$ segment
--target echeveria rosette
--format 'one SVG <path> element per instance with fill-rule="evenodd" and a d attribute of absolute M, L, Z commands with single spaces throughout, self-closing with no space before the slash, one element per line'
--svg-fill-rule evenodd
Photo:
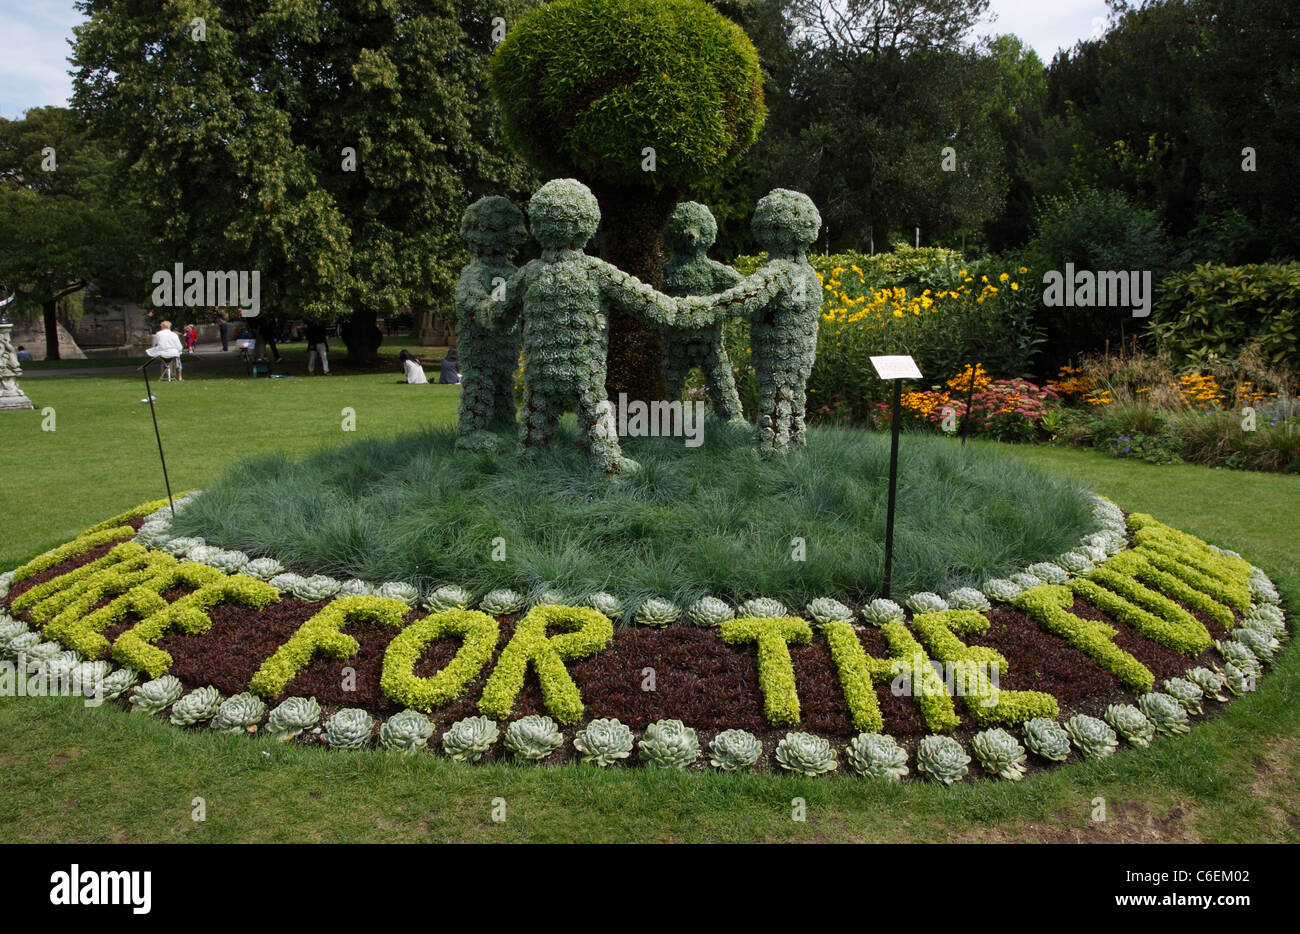
<path fill-rule="evenodd" d="M 1280 595 L 1273 583 L 1260 568 L 1252 568 L 1250 579 L 1250 591 L 1256 602 L 1274 605 L 1280 605 Z"/>
<path fill-rule="evenodd" d="M 1183 706 L 1176 698 L 1164 693 L 1153 692 L 1140 695 L 1136 705 L 1155 727 L 1157 733 L 1171 735 L 1189 732 L 1190 722 L 1188 714 Z"/>
<path fill-rule="evenodd" d="M 992 608 L 987 596 L 978 589 L 970 587 L 964 587 L 952 591 L 947 598 L 947 603 L 951 609 L 970 610 L 981 612 L 987 612 Z"/>
<path fill-rule="evenodd" d="M 284 566 L 278 561 L 269 557 L 259 557 L 251 560 L 241 569 L 241 573 L 259 580 L 268 582 L 284 572 Z"/>
<path fill-rule="evenodd" d="M 1269 640 L 1273 651 L 1280 649 L 1280 641 L 1285 639 L 1287 635 L 1285 623 L 1275 621 L 1269 618 L 1252 616 L 1244 618 L 1236 631 L 1253 630 Z"/>
<path fill-rule="evenodd" d="M 454 760 L 464 762 L 476 762 L 482 758 L 499 737 L 499 731 L 495 722 L 487 717 L 479 716 L 471 716 L 457 721 L 450 726 L 442 737 L 442 745 L 445 753 Z"/>
<path fill-rule="evenodd" d="M 220 692 L 213 686 L 209 685 L 195 689 L 182 697 L 173 704 L 169 719 L 174 726 L 192 726 L 210 719 L 215 715 L 221 703 Z"/>
<path fill-rule="evenodd" d="M 888 622 L 901 622 L 905 620 L 906 615 L 903 607 L 891 600 L 880 598 L 872 600 L 863 610 L 864 620 L 872 626 L 879 627 Z"/>
<path fill-rule="evenodd" d="M 116 699 L 138 683 L 139 673 L 135 670 L 128 667 L 122 667 L 106 675 L 100 686 L 103 698 L 111 700 Z"/>
<path fill-rule="evenodd" d="M 1070 577 L 1070 573 L 1058 565 L 1050 562 L 1039 562 L 1028 566 L 1027 572 L 1045 583 L 1059 585 L 1067 583 Z"/>
<path fill-rule="evenodd" d="M 271 710 L 265 726 L 265 731 L 271 736 L 284 741 L 292 740 L 304 731 L 313 727 L 318 723 L 322 715 L 321 707 L 315 698 L 289 697 Z"/>
<path fill-rule="evenodd" d="M 1009 575 L 1008 580 L 1025 591 L 1041 585 L 1045 582 L 1040 578 L 1030 573 L 1022 571 Z"/>
<path fill-rule="evenodd" d="M 973 737 L 971 745 L 977 759 L 986 771 L 1006 780 L 1019 781 L 1026 772 L 1026 749 L 1008 732 L 1000 728 L 995 728 L 980 732 Z"/>
<path fill-rule="evenodd" d="M 825 738 L 805 732 L 793 731 L 788 733 L 777 744 L 775 755 L 778 765 L 785 770 L 810 777 L 827 773 L 838 768 L 838 764 L 835 750 Z"/>
<path fill-rule="evenodd" d="M 206 543 L 201 537 L 176 537 L 168 540 L 161 545 L 161 550 L 171 555 L 178 557 L 189 554 L 192 550 L 205 547 Z"/>
<path fill-rule="evenodd" d="M 523 717 L 511 723 L 505 731 L 504 745 L 516 758 L 533 762 L 539 762 L 548 757 L 563 744 L 563 737 L 555 721 L 548 716 L 534 714 Z"/>
<path fill-rule="evenodd" d="M 858 775 L 865 778 L 882 778 L 890 780 L 900 780 L 909 773 L 907 751 L 890 736 L 878 733 L 860 733 L 846 746 L 845 755 L 850 768 Z"/>
<path fill-rule="evenodd" d="M 375 585 L 367 581 L 354 578 L 341 581 L 338 596 L 374 596 L 376 591 Z"/>
<path fill-rule="evenodd" d="M 635 616 L 636 622 L 644 626 L 657 627 L 665 627 L 677 621 L 681 615 L 681 609 L 671 601 L 660 598 L 652 598 L 640 606 Z"/>
<path fill-rule="evenodd" d="M 365 746 L 371 737 L 374 720 L 369 712 L 360 708 L 344 708 L 334 714 L 325 721 L 324 736 L 327 744 L 336 749 L 359 749 Z"/>
<path fill-rule="evenodd" d="M 103 694 L 103 684 L 112 671 L 112 667 L 110 663 L 104 660 L 81 661 L 72 669 L 70 674 L 71 688 L 74 694 L 87 697 Z"/>
<path fill-rule="evenodd" d="M 664 719 L 650 724 L 638 745 L 641 761 L 647 768 L 670 769 L 686 769 L 699 757 L 700 747 L 695 730 L 674 719 Z"/>
<path fill-rule="evenodd" d="M 1175 677 L 1165 679 L 1162 686 L 1165 692 L 1179 702 L 1190 715 L 1198 715 L 1203 713 L 1203 706 L 1204 692 L 1201 687 L 1188 679 Z"/>
<path fill-rule="evenodd" d="M 26 655 L 27 651 L 34 648 L 43 641 L 39 633 L 25 631 L 13 636 L 4 644 L 3 651 L 4 655 L 10 658 L 16 658 Z"/>
<path fill-rule="evenodd" d="M 335 579 L 325 575 L 317 575 L 303 578 L 295 582 L 292 592 L 296 597 L 311 602 L 324 602 L 338 594 L 341 584 Z"/>
<path fill-rule="evenodd" d="M 1070 745 L 1069 736 L 1056 721 L 1043 717 L 1037 717 L 1024 722 L 1022 729 L 1026 745 L 1030 751 L 1043 758 L 1053 761 L 1065 761 L 1069 755 Z"/>
<path fill-rule="evenodd" d="M 397 600 L 413 607 L 419 600 L 419 590 L 415 586 L 405 582 L 386 582 L 379 585 L 375 590 L 374 595 L 381 598 Z M 472 601 L 467 600 L 461 609 Z"/>
<path fill-rule="evenodd" d="M 74 650 L 61 650 L 51 657 L 39 663 L 37 669 L 43 682 L 48 685 L 51 691 L 61 691 L 71 688 L 72 673 L 84 660 L 82 655 Z"/>
<path fill-rule="evenodd" d="M 253 694 L 245 692 L 233 696 L 221 703 L 212 719 L 211 727 L 226 733 L 237 733 L 255 729 L 266 712 L 266 704 L 262 699 Z"/>
<path fill-rule="evenodd" d="M 737 617 L 742 619 L 749 618 L 783 618 L 791 615 L 789 609 L 780 601 L 769 598 L 760 597 L 747 600 L 740 604 L 737 609 Z"/>
<path fill-rule="evenodd" d="M 591 721 L 575 735 L 573 742 L 574 746 L 582 756 L 582 761 L 602 767 L 606 767 L 618 760 L 629 758 L 635 741 L 630 728 L 616 719 L 608 718 L 599 718 Z"/>
<path fill-rule="evenodd" d="M 1226 662 L 1231 664 L 1242 670 L 1256 675 L 1261 674 L 1262 668 L 1259 658 L 1250 647 L 1237 640 L 1217 640 L 1215 644 L 1218 650 Z"/>
<path fill-rule="evenodd" d="M 480 602 L 479 609 L 490 616 L 503 616 L 517 613 L 523 609 L 526 601 L 523 595 L 513 590 L 507 589 L 496 589 L 487 593 Z M 436 591 L 433 598 L 437 597 Z"/>
<path fill-rule="evenodd" d="M 215 549 L 200 562 L 228 574 L 234 574 L 240 572 L 250 561 L 249 557 L 244 551 L 221 549 Z"/>
<path fill-rule="evenodd" d="M 405 755 L 411 755 L 424 748 L 433 732 L 433 726 L 428 717 L 418 711 L 407 709 L 396 714 L 385 721 L 380 730 L 380 743 L 385 749 L 396 750 Z"/>
<path fill-rule="evenodd" d="M 459 585 L 444 585 L 439 587 L 430 594 L 426 602 L 427 608 L 432 612 L 440 612 L 458 609 L 466 609 L 473 605 L 473 595 L 469 590 Z M 518 600 L 518 605 L 512 609 L 507 609 L 498 611 L 484 610 L 491 615 L 503 615 L 511 612 L 515 612 L 523 606 L 523 598 L 511 591 L 493 591 L 496 595 L 510 594 Z M 485 597 L 485 602 L 494 594 L 490 594 Z"/>
<path fill-rule="evenodd" d="M 1224 679 L 1221 674 L 1209 668 L 1201 666 L 1189 670 L 1186 674 L 1186 679 L 1200 688 L 1204 695 L 1220 702 L 1225 702 L 1229 699 L 1223 692 L 1225 688 Z"/>
<path fill-rule="evenodd" d="M 51 660 L 63 650 L 62 645 L 56 641 L 41 642 L 26 649 L 23 653 L 26 662 L 26 666 L 29 671 L 37 670 L 42 665 Z"/>
<path fill-rule="evenodd" d="M 1156 732 L 1155 726 L 1140 709 L 1132 705 L 1121 704 L 1119 705 L 1109 705 L 1105 713 L 1105 719 L 1129 744 L 1140 747 L 1148 747 Z"/>
<path fill-rule="evenodd" d="M 905 602 L 908 607 L 915 614 L 923 614 L 944 612 L 950 609 L 948 602 L 938 594 L 930 592 L 919 592 L 907 598 Z"/>
<path fill-rule="evenodd" d="M 620 618 L 624 612 L 623 603 L 619 598 L 606 592 L 601 591 L 590 595 L 585 602 L 587 606 L 591 607 L 612 620 Z"/>
<path fill-rule="evenodd" d="M 1275 654 L 1281 647 L 1279 641 L 1268 634 L 1252 628 L 1238 627 L 1233 634 L 1236 641 L 1246 646 L 1255 656 L 1261 664 L 1271 662 Z"/>
<path fill-rule="evenodd" d="M 1073 744 L 1086 758 L 1095 759 L 1106 758 L 1116 751 L 1118 743 L 1117 733 L 1104 721 L 1096 717 L 1080 714 L 1072 717 L 1065 723 L 1064 729 Z"/>
<path fill-rule="evenodd" d="M 728 729 L 718 733 L 709 744 L 709 761 L 712 766 L 723 771 L 746 771 L 756 764 L 762 753 L 762 744 L 755 735 L 747 731 L 738 729 Z"/>
<path fill-rule="evenodd" d="M 28 623 L 5 616 L 0 619 L 0 649 L 6 648 L 9 641 L 16 637 L 29 631 Z"/>
<path fill-rule="evenodd" d="M 1002 578 L 995 578 L 983 582 L 982 591 L 990 600 L 1006 603 L 1011 603 L 1023 592 L 1023 588 L 1013 580 Z"/>
<path fill-rule="evenodd" d="M 836 622 L 842 622 L 851 623 L 853 619 L 853 610 L 839 601 L 828 597 L 819 597 L 809 602 L 806 608 L 807 613 L 818 626 Z"/>
<path fill-rule="evenodd" d="M 528 602 L 530 606 L 563 605 L 569 605 L 569 599 L 561 590 L 551 587 L 543 587 L 533 592 Z"/>
<path fill-rule="evenodd" d="M 687 610 L 687 615 L 691 622 L 700 627 L 712 628 L 718 626 L 735 618 L 735 613 L 725 601 L 711 596 L 705 596 L 694 602 Z"/>
<path fill-rule="evenodd" d="M 1256 603 L 1246 614 L 1243 622 L 1258 619 L 1271 623 L 1276 635 L 1282 636 L 1285 632 L 1285 617 L 1279 606 L 1263 603 Z"/>
<path fill-rule="evenodd" d="M 1224 686 L 1233 694 L 1239 696 L 1254 691 L 1259 673 L 1257 669 L 1242 668 L 1228 661 L 1223 667 L 1223 676 Z"/>
<path fill-rule="evenodd" d="M 949 785 L 965 777 L 971 760 L 958 742 L 950 736 L 932 735 L 923 738 L 918 745 L 917 754 L 917 770 L 936 781 Z"/>
<path fill-rule="evenodd" d="M 150 714 L 157 714 L 171 705 L 182 695 L 183 687 L 179 679 L 171 675 L 164 675 L 139 685 L 133 693 L 131 698 L 132 712 Z"/>
<path fill-rule="evenodd" d="M 1072 575 L 1085 575 L 1094 570 L 1095 563 L 1090 556 L 1079 551 L 1071 551 L 1063 554 L 1054 559 L 1054 563 Z"/>

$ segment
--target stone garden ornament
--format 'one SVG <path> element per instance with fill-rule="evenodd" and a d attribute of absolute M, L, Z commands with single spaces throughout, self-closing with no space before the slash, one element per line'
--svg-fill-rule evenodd
<path fill-rule="evenodd" d="M 4 309 L 14 301 L 15 295 L 0 281 L 0 411 L 15 410 L 29 410 L 35 407 L 19 387 L 17 380 L 23 373 L 11 338 L 12 324 L 4 313 Z"/>

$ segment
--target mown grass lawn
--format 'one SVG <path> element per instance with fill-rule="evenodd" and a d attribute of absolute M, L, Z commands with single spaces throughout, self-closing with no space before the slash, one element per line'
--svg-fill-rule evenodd
<path fill-rule="evenodd" d="M 981 780 L 952 787 L 864 783 L 847 775 L 813 780 L 767 775 L 664 774 L 635 769 L 469 767 L 430 754 L 407 759 L 384 753 L 340 753 L 237 737 L 187 735 L 158 718 L 132 716 L 118 709 L 87 710 L 74 700 L 0 698 L 0 838 L 10 841 L 851 841 L 1170 840 L 1243 842 L 1300 840 L 1300 654 L 1289 644 L 1258 690 L 1183 737 L 1033 776 L 1018 784 Z M 137 379 L 71 378 L 27 383 L 38 412 L 3 415 L 0 567 L 8 567 L 72 536 L 94 521 L 161 494 L 150 416 Z M 301 454 L 360 435 L 385 435 L 454 417 L 455 387 L 406 387 L 386 375 L 264 381 L 212 379 L 159 388 L 161 420 L 175 489 L 202 486 L 240 456 L 274 451 Z M 1300 564 L 1293 554 L 1300 478 L 1114 461 L 1094 453 L 1047 448 L 1015 448 L 1018 456 L 1079 478 L 1127 509 L 1141 511 L 1242 553 L 1269 572 L 1285 595 L 1289 614 L 1300 613 Z M 40 407 L 54 407 L 58 431 L 42 433 Z M 342 408 L 356 409 L 356 436 L 341 432 Z M 206 822 L 191 820 L 196 797 L 205 800 Z M 506 821 L 492 821 L 494 799 L 504 799 Z M 806 821 L 792 819 L 795 798 L 806 801 Z M 1100 797 L 1108 819 L 1092 821 Z"/>

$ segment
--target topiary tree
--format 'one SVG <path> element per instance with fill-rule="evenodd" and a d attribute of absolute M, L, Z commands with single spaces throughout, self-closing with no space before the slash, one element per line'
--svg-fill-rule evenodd
<path fill-rule="evenodd" d="M 548 176 L 576 177 L 590 187 L 598 199 L 604 222 L 596 243 L 603 258 L 656 288 L 662 284 L 661 234 L 679 199 L 691 186 L 714 178 L 755 142 L 766 115 L 757 51 L 742 29 L 701 0 L 557 0 L 530 13 L 512 28 L 492 59 L 491 82 L 502 107 L 507 138 Z M 611 397 L 625 391 L 631 399 L 663 399 L 663 339 L 657 328 L 616 311 L 611 315 L 607 385 Z"/>

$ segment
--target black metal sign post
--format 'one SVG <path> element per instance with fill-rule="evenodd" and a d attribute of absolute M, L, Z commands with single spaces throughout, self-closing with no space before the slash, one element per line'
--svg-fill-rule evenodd
<path fill-rule="evenodd" d="M 870 358 L 880 378 L 894 381 L 891 415 L 891 442 L 886 524 L 883 585 L 883 597 L 891 597 L 892 571 L 892 555 L 895 521 L 899 440 L 901 424 L 901 405 L 902 379 L 922 377 L 911 356 L 883 356 Z"/>
<path fill-rule="evenodd" d="M 160 458 L 169 505 L 174 519 L 175 515 L 174 506 L 161 438 L 154 403 L 154 398 L 148 378 L 148 369 L 152 362 L 152 360 L 140 367 L 146 387 L 146 400 L 150 407 Z"/>

